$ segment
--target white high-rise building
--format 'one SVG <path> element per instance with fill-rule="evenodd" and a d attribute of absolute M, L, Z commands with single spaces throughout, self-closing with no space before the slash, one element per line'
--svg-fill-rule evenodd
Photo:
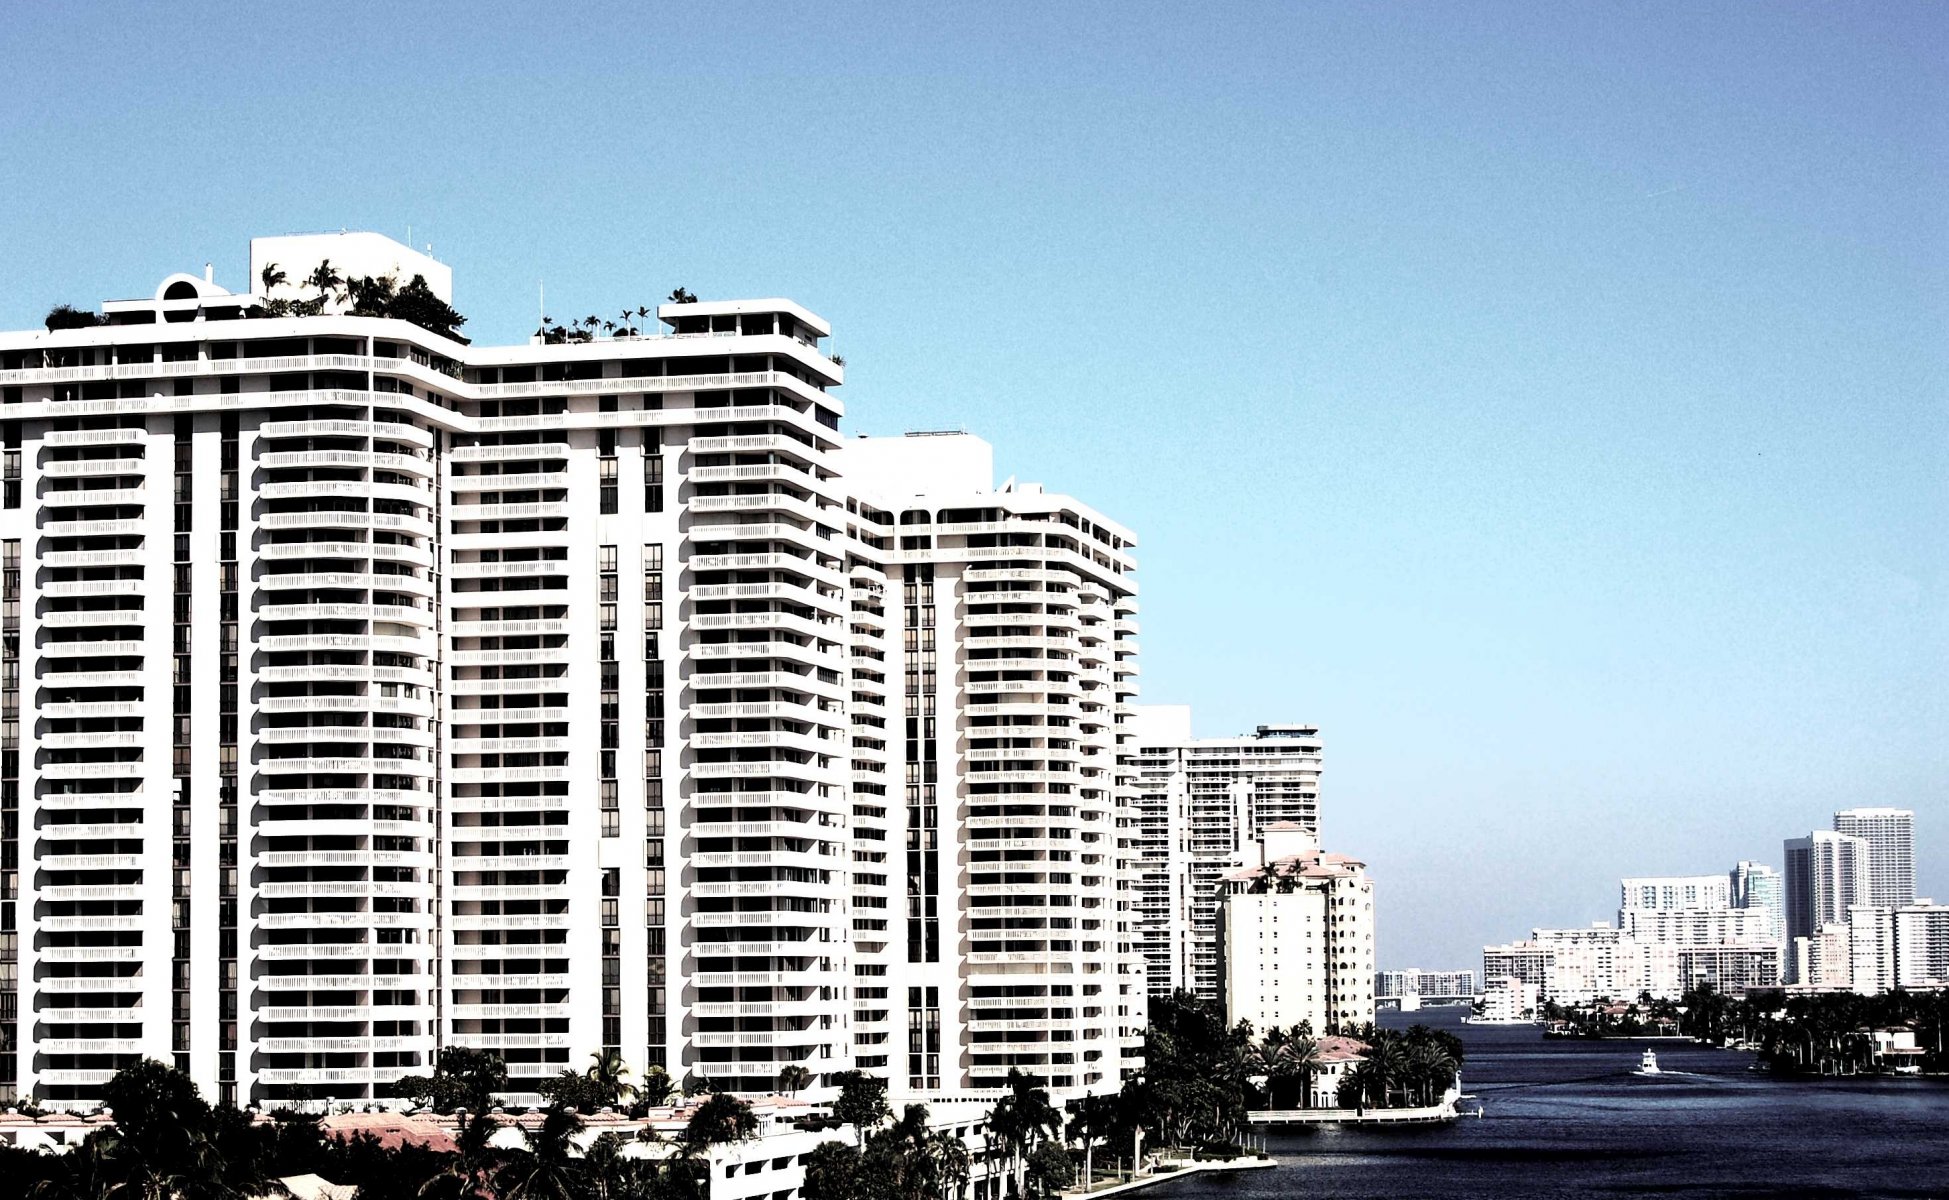
<path fill-rule="evenodd" d="M 1725 874 L 1683 877 L 1647 877 L 1625 878 L 1620 881 L 1620 908 L 1645 910 L 1724 909 L 1732 905 L 1730 880 Z"/>
<path fill-rule="evenodd" d="M 1137 1049 L 1146 1017 L 1141 961 L 1135 949 L 1126 717 L 1136 692 L 1133 535 L 1076 500 L 1015 483 L 996 489 L 988 444 L 963 433 L 846 441 L 840 462 L 859 498 L 860 528 L 881 544 L 848 563 L 854 615 L 854 701 L 870 698 L 855 711 L 853 740 L 867 745 L 853 777 L 856 972 L 855 1037 L 864 1069 L 890 1072 L 899 1090 L 926 1096 L 1000 1086 L 1013 1066 L 1064 1091 L 1114 1089 Z M 883 933 L 890 912 L 903 938 Z"/>
<path fill-rule="evenodd" d="M 1949 986 L 1949 906 L 1922 900 L 1898 907 L 1863 905 L 1851 907 L 1846 928 L 1852 971 L 1850 985 L 1861 994 L 1872 994 L 1896 988 L 1938 988 Z"/>
<path fill-rule="evenodd" d="M 1765 946 L 1777 951 L 1780 946 L 1774 932 L 1773 914 L 1762 908 L 1720 908 L 1652 909 L 1626 908 L 1619 912 L 1619 928 L 1636 940 L 1693 946 L 1714 945 Z"/>
<path fill-rule="evenodd" d="M 1797 946 L 1801 938 L 1817 938 L 1825 926 L 1845 926 L 1849 908 L 1868 901 L 1868 844 L 1864 839 L 1846 834 L 1817 830 L 1804 838 L 1790 839 L 1785 844 L 1785 901 L 1788 938 Z M 1796 952 L 1791 961 L 1794 973 L 1789 982 L 1813 982 L 1797 974 L 1802 956 Z"/>
<path fill-rule="evenodd" d="M 350 276 L 409 275 L 420 314 L 452 295 L 444 267 L 374 234 L 253 241 L 252 266 L 269 294 L 230 293 L 205 276 L 171 275 L 148 298 L 105 304 L 106 325 L 0 335 L 0 425 L 5 441 L 4 751 L 0 772 L 7 892 L 0 907 L 0 1086 L 68 1106 L 91 1103 L 113 1071 L 144 1055 L 178 1063 L 214 1096 L 244 1102 L 377 1099 L 449 1044 L 491 1049 L 508 1059 L 514 1099 L 601 1047 L 735 1090 L 769 1090 L 787 1065 L 825 1076 L 860 1063 L 912 1094 L 991 1087 L 1015 1064 L 1064 1092 L 1115 1087 L 1142 1022 L 1142 981 L 1130 930 L 1129 779 L 1118 762 L 1135 670 L 1131 534 L 1073 500 L 936 468 L 921 439 L 843 440 L 825 322 L 789 300 L 661 305 L 663 333 L 554 331 L 519 346 L 478 346 L 332 300 L 308 316 L 302 279 L 322 257 Z"/>
<path fill-rule="evenodd" d="M 1219 884 L 1226 874 L 1252 862 L 1258 835 L 1273 823 L 1293 823 L 1318 836 L 1323 745 L 1318 727 L 1307 725 L 1259 725 L 1251 736 L 1193 738 L 1187 706 L 1136 706 L 1133 725 L 1139 930 L 1150 993 L 1163 996 L 1182 988 L 1210 1001 L 1220 999 L 1216 913 Z"/>
<path fill-rule="evenodd" d="M 1258 1032 L 1306 1022 L 1316 1034 L 1372 1023 L 1375 1009 L 1373 884 L 1358 861 L 1343 855 L 1322 853 L 1316 835 L 1294 822 L 1274 822 L 1258 834 L 1254 865 L 1229 873 L 1221 884 L 1218 914 L 1221 986 L 1228 1022 L 1250 1021 Z"/>
<path fill-rule="evenodd" d="M 1916 898 L 1916 877 L 1914 859 L 1913 811 L 1887 807 L 1844 809 L 1834 814 L 1833 825 L 1835 832 L 1860 838 L 1868 844 L 1866 904 L 1893 908 L 1913 903 Z"/>

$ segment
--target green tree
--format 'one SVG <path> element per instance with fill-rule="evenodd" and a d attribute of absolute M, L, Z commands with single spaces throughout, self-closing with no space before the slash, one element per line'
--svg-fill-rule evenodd
<path fill-rule="evenodd" d="M 866 1191 L 860 1179 L 863 1158 L 862 1151 L 857 1147 L 835 1139 L 818 1143 L 807 1155 L 802 1192 L 803 1200 L 857 1200 Z"/>
<path fill-rule="evenodd" d="M 443 1114 L 463 1107 L 474 1113 L 484 1112 L 500 1103 L 499 1092 L 505 1089 L 508 1079 L 505 1063 L 498 1053 L 450 1045 L 439 1052 L 432 1075 L 412 1075 L 401 1077 L 392 1086 L 392 1095 L 414 1100 Z"/>
<path fill-rule="evenodd" d="M 597 1090 L 601 1105 L 618 1106 L 625 1104 L 638 1094 L 638 1089 L 626 1081 L 631 1071 L 617 1049 L 610 1048 L 591 1052 L 592 1063 L 585 1076 Z"/>
<path fill-rule="evenodd" d="M 1010 1159 L 1015 1194 L 1024 1196 L 1025 1178 L 1029 1157 L 1042 1142 L 1057 1135 L 1061 1128 L 1060 1115 L 1050 1102 L 1049 1093 L 1017 1068 L 1011 1068 L 1005 1082 L 1006 1092 L 989 1110 L 987 1125 L 991 1140 L 997 1142 Z"/>
<path fill-rule="evenodd" d="M 780 1070 L 778 1077 L 778 1083 L 781 1091 L 794 1095 L 812 1082 L 814 1077 L 811 1071 L 799 1064 L 790 1064 Z"/>
<path fill-rule="evenodd" d="M 522 1131 L 528 1147 L 525 1155 L 509 1159 L 495 1175 L 495 1189 L 502 1200 L 576 1200 L 584 1193 L 582 1173 L 572 1140 L 584 1129 L 584 1122 L 574 1113 L 560 1107 L 547 1111 L 538 1129 Z"/>
<path fill-rule="evenodd" d="M 44 323 L 47 330 L 53 332 L 69 329 L 88 328 L 106 324 L 106 319 L 91 311 L 77 309 L 70 304 L 59 304 L 52 307 L 45 316 Z"/>
<path fill-rule="evenodd" d="M 885 1079 L 856 1070 L 850 1070 L 832 1075 L 831 1081 L 841 1089 L 831 1108 L 834 1119 L 853 1127 L 856 1135 L 856 1144 L 863 1147 L 870 1132 L 889 1119 L 892 1115 L 887 1099 L 887 1083 Z"/>
<path fill-rule="evenodd" d="M 755 1134 L 757 1125 L 756 1118 L 749 1104 L 726 1092 L 712 1095 L 692 1113 L 683 1135 L 684 1144 L 695 1152 L 704 1152 L 716 1146 L 746 1140 Z"/>

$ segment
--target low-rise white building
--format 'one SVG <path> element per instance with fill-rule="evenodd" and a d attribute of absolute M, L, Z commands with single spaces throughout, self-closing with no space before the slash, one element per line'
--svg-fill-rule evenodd
<path fill-rule="evenodd" d="M 1259 840 L 1258 864 L 1235 872 L 1221 882 L 1218 910 L 1221 985 L 1229 1021 L 1248 1020 L 1260 1031 L 1307 1022 L 1316 1033 L 1357 1028 L 1374 1020 L 1374 890 L 1361 862 L 1347 856 L 1321 852 L 1316 836 L 1296 823 L 1279 822 L 1266 827 Z"/>
<path fill-rule="evenodd" d="M 1476 973 L 1472 970 L 1436 971 L 1410 968 L 1380 972 L 1377 979 L 1376 992 L 1377 998 L 1396 998 L 1411 995 L 1427 998 L 1462 998 L 1476 995 Z"/>
<path fill-rule="evenodd" d="M 1828 921 L 1821 925 L 1810 935 L 1797 936 L 1794 940 L 1791 960 L 1792 982 L 1805 990 L 1835 990 L 1851 988 L 1853 979 L 1850 925 Z"/>
<path fill-rule="evenodd" d="M 1485 986 L 1481 1021 L 1485 1023 L 1517 1023 L 1532 1020 L 1540 1004 L 1538 984 L 1521 979 L 1505 976 L 1488 980 Z"/>

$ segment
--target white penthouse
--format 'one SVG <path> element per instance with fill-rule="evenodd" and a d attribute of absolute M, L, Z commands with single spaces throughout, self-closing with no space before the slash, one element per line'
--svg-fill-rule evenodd
<path fill-rule="evenodd" d="M 987 1087 L 1015 1064 L 1065 1090 L 1115 1086 L 1142 1020 L 1120 831 L 1129 793 L 1116 756 L 1135 674 L 1130 533 L 1074 502 L 967 476 L 936 499 L 916 499 L 838 434 L 840 366 L 821 351 L 825 322 L 789 300 L 663 304 L 663 334 L 555 330 L 522 346 L 470 346 L 451 334 L 447 269 L 375 234 L 254 241 L 252 295 L 186 274 L 54 332 L 0 333 L 0 424 L 5 440 L 4 835 L 0 1087 L 76 1106 L 137 1056 L 175 1060 L 215 1096 L 245 1102 L 376 1099 L 450 1043 L 503 1053 L 517 1094 L 601 1046 L 736 1090 L 769 1091 L 787 1065 L 825 1076 L 859 1062 L 911 1091 Z"/>
<path fill-rule="evenodd" d="M 1134 718 L 1135 842 L 1139 939 L 1151 995 L 1167 995 L 1182 988 L 1208 1000 L 1221 1000 L 1216 915 L 1219 886 L 1225 875 L 1255 860 L 1259 835 L 1272 823 L 1291 822 L 1318 837 L 1323 744 L 1318 727 L 1307 725 L 1260 725 L 1251 736 L 1194 739 L 1188 706 L 1137 705 Z"/>

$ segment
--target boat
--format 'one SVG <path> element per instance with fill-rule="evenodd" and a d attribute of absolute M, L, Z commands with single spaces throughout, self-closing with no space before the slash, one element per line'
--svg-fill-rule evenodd
<path fill-rule="evenodd" d="M 1659 1074 L 1660 1070 L 1653 1050 L 1648 1047 L 1642 1053 L 1639 1070 L 1639 1074 Z"/>

